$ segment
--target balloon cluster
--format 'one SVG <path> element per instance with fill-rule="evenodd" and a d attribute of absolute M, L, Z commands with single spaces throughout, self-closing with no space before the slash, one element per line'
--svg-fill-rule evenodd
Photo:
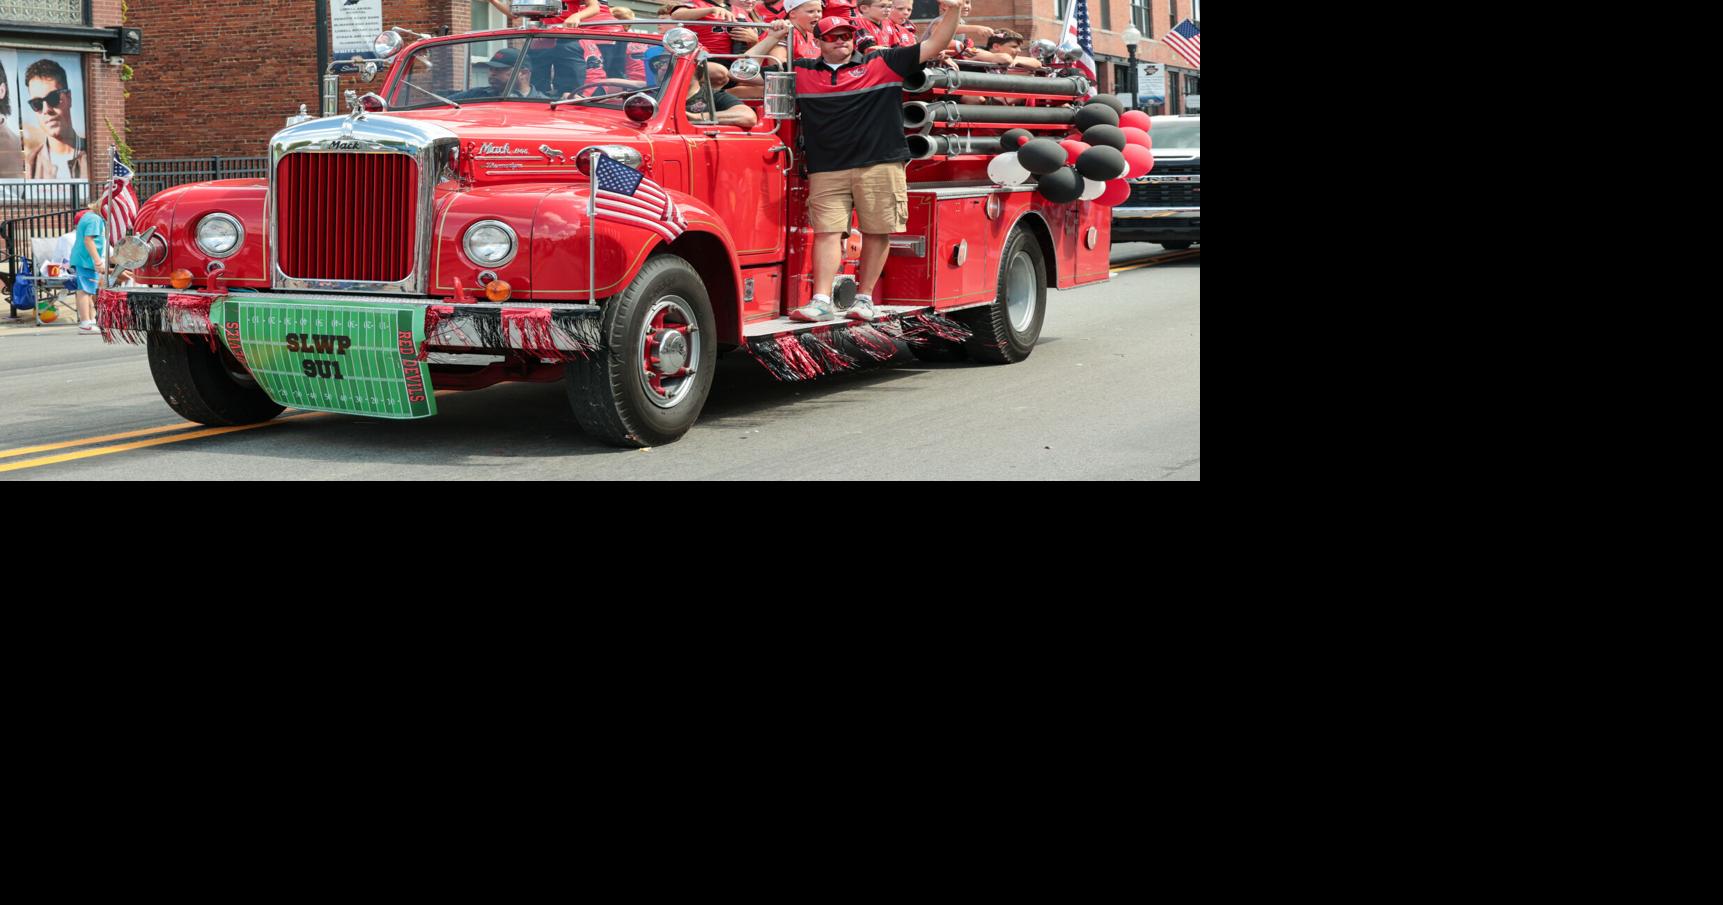
<path fill-rule="evenodd" d="M 1072 124 L 1081 136 L 1058 141 L 1051 138 L 1036 138 L 1025 129 L 1013 129 L 1000 136 L 1004 152 L 989 162 L 988 175 L 997 185 L 1025 185 L 1033 176 L 1039 193 L 1051 202 L 1096 201 L 1111 208 L 1130 196 L 1130 181 L 1151 172 L 1154 166 L 1149 116 L 1141 111 L 1125 111 L 1118 99 L 1102 95 L 1079 109 Z"/>

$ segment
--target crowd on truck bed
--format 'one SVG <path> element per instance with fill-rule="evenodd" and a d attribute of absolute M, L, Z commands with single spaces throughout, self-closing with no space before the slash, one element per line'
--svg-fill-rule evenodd
<path fill-rule="evenodd" d="M 660 5 L 656 18 L 684 23 L 697 35 L 705 54 L 756 57 L 765 69 L 788 68 L 792 60 L 817 58 L 822 54 L 814 33 L 817 23 L 835 17 L 849 20 L 854 29 L 854 53 L 861 58 L 872 52 L 920 44 L 922 38 L 911 19 L 913 0 L 671 0 Z M 662 52 L 620 42 L 562 41 L 538 39 L 526 51 L 531 88 L 513 96 L 559 98 L 590 96 L 607 89 L 656 86 L 668 61 L 651 65 Z M 971 0 L 964 0 L 956 34 L 932 65 L 975 68 L 1024 75 L 1070 75 L 1051 54 L 1028 55 L 1025 37 L 1017 32 L 961 23 L 972 10 Z M 713 94 L 708 102 L 697 84 L 688 102 L 692 113 L 712 113 L 720 124 L 752 128 L 761 120 L 750 104 L 764 97 L 761 81 L 736 81 L 725 66 L 708 61 L 707 74 Z M 564 0 L 562 13 L 542 20 L 543 26 L 625 32 L 629 27 L 616 21 L 584 27 L 586 20 L 635 19 L 633 11 L 596 0 Z M 508 0 L 488 0 L 493 7 L 508 15 Z M 493 68 L 514 64 L 514 55 L 493 61 Z M 989 103 L 984 97 L 961 97 L 960 103 Z M 994 101 L 1017 105 L 1019 100 Z"/>

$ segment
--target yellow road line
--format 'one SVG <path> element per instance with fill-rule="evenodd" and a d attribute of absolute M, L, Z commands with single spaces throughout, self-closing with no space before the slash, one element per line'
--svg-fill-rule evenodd
<path fill-rule="evenodd" d="M 297 416 L 292 419 L 277 419 L 256 424 L 216 428 L 131 443 L 88 450 L 0 465 L 0 473 L 20 470 L 108 455 L 150 447 L 204 438 L 280 424 L 285 420 L 297 420 Z"/>
<path fill-rule="evenodd" d="M 1201 250 L 1188 250 L 1184 251 L 1168 253 L 1157 257 L 1136 262 L 1130 265 L 1117 267 L 1111 271 L 1115 274 L 1160 264 L 1183 260 L 1199 256 Z"/>
<path fill-rule="evenodd" d="M 0 459 L 100 443 L 187 429 L 195 426 L 194 422 L 187 421 L 179 424 L 151 428 L 110 435 L 36 446 L 26 447 L 0 451 Z"/>
<path fill-rule="evenodd" d="M 259 428 L 290 421 L 330 415 L 335 413 L 315 411 L 294 411 L 266 422 L 256 424 L 197 430 L 167 437 L 28 460 L 0 465 L 1 473 L 73 461 Z M 189 421 L 184 423 L 80 440 L 0 451 L 0 458 L 4 458 L 87 445 L 196 427 L 195 423 Z M 435 395 L 440 397 L 460 392 L 455 390 L 439 390 Z"/>

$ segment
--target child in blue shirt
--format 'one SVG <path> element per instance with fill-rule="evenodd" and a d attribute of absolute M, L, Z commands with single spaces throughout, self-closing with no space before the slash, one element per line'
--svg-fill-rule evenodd
<path fill-rule="evenodd" d="M 81 334 L 100 334 L 95 315 L 95 297 L 99 291 L 97 276 L 106 272 L 106 224 L 98 209 L 101 202 L 97 200 L 89 203 L 87 213 L 79 219 L 74 234 L 69 262 L 73 269 L 77 284 L 76 297 Z"/>

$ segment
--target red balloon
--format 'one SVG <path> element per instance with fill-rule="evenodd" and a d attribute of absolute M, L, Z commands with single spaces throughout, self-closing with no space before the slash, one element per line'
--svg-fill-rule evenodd
<path fill-rule="evenodd" d="M 1151 130 L 1152 121 L 1150 115 L 1140 110 L 1132 110 L 1122 114 L 1120 118 L 1120 127 L 1128 127 L 1137 128 L 1147 132 Z"/>
<path fill-rule="evenodd" d="M 1129 167 L 1125 178 L 1134 179 L 1145 175 L 1153 169 L 1154 161 L 1152 152 L 1148 149 L 1135 144 L 1128 144 L 1123 153 Z"/>
<path fill-rule="evenodd" d="M 1060 142 L 1061 146 L 1066 149 L 1068 156 L 1067 165 L 1074 165 L 1081 154 L 1090 149 L 1090 145 L 1082 141 L 1074 139 L 1068 139 Z"/>
<path fill-rule="evenodd" d="M 1106 191 L 1094 202 L 1108 207 L 1114 207 L 1128 199 L 1131 193 L 1131 186 L 1127 179 L 1122 178 L 1108 181 Z"/>
<path fill-rule="evenodd" d="M 1126 135 L 1127 145 L 1138 145 L 1148 149 L 1153 147 L 1152 140 L 1148 132 L 1134 127 L 1122 129 Z"/>

